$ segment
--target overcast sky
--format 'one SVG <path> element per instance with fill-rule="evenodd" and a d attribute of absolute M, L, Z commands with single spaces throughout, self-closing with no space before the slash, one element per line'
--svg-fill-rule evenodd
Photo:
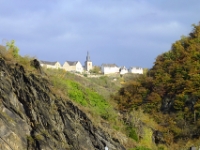
<path fill-rule="evenodd" d="M 151 68 L 157 56 L 170 49 L 171 45 L 183 35 L 188 35 L 192 30 L 192 24 L 198 24 L 200 20 L 200 0 L 113 0 L 0 0 L 0 44 L 4 44 L 13 39 L 20 50 L 21 55 L 26 55 L 33 56 L 41 60 L 50 61 L 58 61 L 62 64 L 66 61 L 79 61 L 83 64 L 86 58 L 87 51 L 89 51 L 91 59 L 94 65 L 100 65 L 103 63 L 114 63 L 118 65 L 127 67 L 134 66 Z"/>

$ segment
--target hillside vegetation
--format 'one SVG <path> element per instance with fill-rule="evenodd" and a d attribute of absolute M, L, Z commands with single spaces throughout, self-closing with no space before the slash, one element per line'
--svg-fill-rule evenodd
<path fill-rule="evenodd" d="M 142 109 L 147 114 L 149 114 L 158 126 L 153 126 L 155 138 L 155 143 L 165 145 L 170 149 L 183 149 L 193 145 L 195 146 L 199 146 L 200 128 L 200 24 L 198 25 L 193 25 L 193 31 L 187 36 L 182 36 L 181 39 L 172 44 L 171 49 L 157 57 L 153 67 L 148 71 L 146 75 L 141 76 L 133 80 L 120 89 L 117 95 L 113 98 L 118 104 L 118 108 L 121 113 L 126 113 L 129 117 L 133 110 Z M 134 123 L 131 119 L 128 123 Z"/>
<path fill-rule="evenodd" d="M 67 97 L 75 103 L 78 104 L 81 109 L 85 111 L 95 125 L 103 127 L 101 128 L 109 134 L 109 135 L 119 139 L 120 142 L 124 144 L 127 150 L 146 150 L 157 149 L 157 147 L 152 139 L 153 132 L 151 128 L 157 125 L 153 120 L 149 119 L 149 115 L 144 115 L 142 110 L 133 111 L 131 117 L 119 113 L 116 102 L 111 99 L 123 85 L 130 82 L 132 80 L 137 79 L 141 75 L 127 74 L 122 77 L 118 75 L 102 76 L 98 78 L 92 78 L 84 77 L 68 72 L 62 70 L 46 69 L 45 72 L 46 72 L 56 91 L 53 92 L 64 97 Z M 149 123 L 152 122 L 148 126 L 144 124 L 145 122 Z M 128 120 L 123 117 L 128 118 Z M 132 123 L 129 122 L 130 119 Z"/>
<path fill-rule="evenodd" d="M 149 143 L 153 144 L 148 136 L 144 136 L 144 140 L 139 140 L 136 127 L 133 128 L 124 121 L 121 114 L 118 112 L 116 103 L 110 99 L 110 95 L 114 95 L 120 89 L 121 85 L 129 81 L 137 76 L 131 74 L 121 77 L 118 75 L 106 76 L 102 76 L 98 78 L 90 78 L 70 73 L 63 70 L 44 69 L 40 67 L 39 62 L 34 58 L 27 56 L 23 57 L 18 54 L 19 50 L 14 44 L 12 40 L 6 47 L 0 46 L 0 62 L 3 77 L 0 97 L 3 103 L 0 103 L 3 111 L 0 114 L 0 119 L 4 120 L 3 127 L 11 126 L 8 130 L 7 127 L 5 133 L 10 136 L 9 143 L 4 135 L 2 137 L 6 142 L 0 143 L 5 150 L 8 145 L 14 149 L 17 149 L 11 138 L 13 138 L 12 132 L 21 143 L 20 145 L 18 141 L 18 148 L 37 149 L 52 147 L 72 147 L 69 149 L 80 149 L 80 147 L 103 147 L 106 141 L 112 148 L 112 145 L 121 149 L 124 147 L 129 150 L 138 149 L 148 149 Z M 21 132 L 19 135 L 18 129 L 12 126 L 12 122 L 19 125 L 20 120 L 21 121 L 27 124 L 23 127 L 31 130 Z M 143 112 L 135 112 L 136 116 L 134 119 L 138 121 L 137 116 L 142 116 Z M 86 137 L 88 142 L 92 142 L 92 144 L 83 143 L 83 137 Z M 152 132 L 146 127 L 143 133 L 147 133 Z M 70 137 L 70 135 L 76 135 L 77 138 Z M 22 106 L 19 111 L 18 105 Z M 59 143 L 63 141 L 63 145 Z M 3 112 L 8 109 L 8 112 Z M 85 124 L 85 121 L 90 123 Z M 58 140 L 60 137 L 62 141 Z"/>
<path fill-rule="evenodd" d="M 23 57 L 19 55 L 19 49 L 14 45 L 14 41 L 12 41 L 5 47 L 0 45 L 0 83 L 1 81 L 0 90 L 0 133 L 1 137 L 0 144 L 0 149 L 5 150 L 21 150 L 25 149 L 30 150 L 36 149 L 39 150 L 46 149 L 73 150 L 104 149 L 106 146 L 113 149 L 126 150 L 123 142 L 126 135 L 121 132 L 117 132 L 121 124 L 117 119 L 117 114 L 110 102 L 105 99 L 106 94 L 103 96 L 96 92 L 94 88 L 85 86 L 90 84 L 85 78 L 74 75 L 61 70 L 44 70 L 40 67 L 40 63 L 36 59 L 28 57 Z M 127 143 L 128 140 L 124 141 Z M 114 130 L 114 125 L 116 126 Z"/>
<path fill-rule="evenodd" d="M 118 112 L 116 103 L 110 100 L 110 94 L 114 94 L 118 91 L 121 86 L 120 81 L 125 80 L 118 76 L 120 75 L 106 76 L 102 76 L 98 78 L 91 78 L 80 76 L 69 72 L 63 71 L 65 70 L 44 69 L 45 73 L 48 75 L 49 79 L 52 83 L 54 93 L 63 97 L 66 97 L 78 105 L 88 115 L 95 125 L 99 126 L 106 132 L 111 136 L 116 138 L 125 145 L 127 149 L 136 147 L 138 144 L 134 142 L 137 137 L 134 129 L 128 129 L 126 124 L 124 124 L 124 121 L 120 119 Z M 127 132 L 132 132 L 134 137 L 129 137 Z M 130 74 L 128 77 L 124 77 L 126 78 L 130 77 Z"/>

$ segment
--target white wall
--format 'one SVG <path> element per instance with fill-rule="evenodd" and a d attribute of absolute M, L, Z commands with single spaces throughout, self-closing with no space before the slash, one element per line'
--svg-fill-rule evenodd
<path fill-rule="evenodd" d="M 58 61 L 55 65 L 56 69 L 62 68 L 60 63 Z"/>
<path fill-rule="evenodd" d="M 71 71 L 71 69 L 68 63 L 66 62 L 65 61 L 62 68 L 66 71 Z"/>
<path fill-rule="evenodd" d="M 128 73 L 128 70 L 126 69 L 122 69 L 120 72 L 120 74 L 124 74 Z"/>
<path fill-rule="evenodd" d="M 93 67 L 92 66 L 92 62 L 89 62 L 85 61 L 85 69 L 86 71 L 90 71 Z"/>
<path fill-rule="evenodd" d="M 55 69 L 61 68 L 61 66 L 59 62 L 58 61 L 55 65 L 43 64 L 40 65 L 43 67 Z"/>
<path fill-rule="evenodd" d="M 83 72 L 83 68 L 81 63 L 79 61 L 76 65 L 76 71 L 82 73 Z"/>
<path fill-rule="evenodd" d="M 131 73 L 139 74 L 143 74 L 143 68 L 133 67 L 134 68 L 130 68 L 129 71 Z"/>
<path fill-rule="evenodd" d="M 78 61 L 76 65 L 70 66 L 66 61 L 63 65 L 63 69 L 67 71 L 73 71 L 82 73 L 83 72 L 83 68 L 81 63 Z"/>
<path fill-rule="evenodd" d="M 119 67 L 114 67 L 102 66 L 101 69 L 101 71 L 105 74 L 118 73 L 119 73 Z"/>

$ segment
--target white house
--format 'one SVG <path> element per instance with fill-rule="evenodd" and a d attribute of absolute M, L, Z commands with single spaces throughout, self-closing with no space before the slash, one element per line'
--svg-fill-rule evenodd
<path fill-rule="evenodd" d="M 115 73 L 119 73 L 119 69 L 121 69 L 115 64 L 102 64 L 101 67 L 101 72 L 104 74 L 110 74 Z"/>
<path fill-rule="evenodd" d="M 139 74 L 143 74 L 143 68 L 137 67 L 130 67 L 129 70 L 130 73 Z"/>
<path fill-rule="evenodd" d="M 78 61 L 66 61 L 63 65 L 63 69 L 67 71 L 71 71 L 78 72 L 82 73 L 83 72 L 83 68 L 81 63 Z"/>
<path fill-rule="evenodd" d="M 121 75 L 128 73 L 128 69 L 124 66 L 119 69 L 121 70 L 119 70 Z"/>
<path fill-rule="evenodd" d="M 40 61 L 40 65 L 43 67 L 48 68 L 57 69 L 62 68 L 59 62 L 58 61 L 54 62 L 44 61 Z"/>

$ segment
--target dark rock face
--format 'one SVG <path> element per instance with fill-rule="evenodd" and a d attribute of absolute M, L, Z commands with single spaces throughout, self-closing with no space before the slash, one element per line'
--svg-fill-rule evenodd
<path fill-rule="evenodd" d="M 165 139 L 164 141 L 163 134 L 159 131 L 157 130 L 153 132 L 153 138 L 155 143 L 158 144 L 164 144 L 165 143 Z"/>
<path fill-rule="evenodd" d="M 165 97 L 162 101 L 161 111 L 164 113 L 169 113 L 171 110 L 172 112 L 173 104 L 174 99 L 172 99 Z"/>
<path fill-rule="evenodd" d="M 0 58 L 0 97 L 0 149 L 3 150 L 53 150 L 104 150 L 105 144 L 111 150 L 126 150 L 116 139 L 112 139 L 109 135 L 105 133 L 99 128 L 94 126 L 85 113 L 83 112 L 70 101 L 61 99 L 58 95 L 54 95 L 49 88 L 50 85 L 46 79 L 40 75 L 28 74 L 21 65 L 7 65 L 4 60 Z M 31 62 L 37 66 L 37 62 Z"/>
<path fill-rule="evenodd" d="M 41 74 L 43 73 L 41 68 L 40 63 L 37 59 L 32 60 L 30 63 L 31 63 L 31 67 L 32 66 L 38 70 Z"/>

